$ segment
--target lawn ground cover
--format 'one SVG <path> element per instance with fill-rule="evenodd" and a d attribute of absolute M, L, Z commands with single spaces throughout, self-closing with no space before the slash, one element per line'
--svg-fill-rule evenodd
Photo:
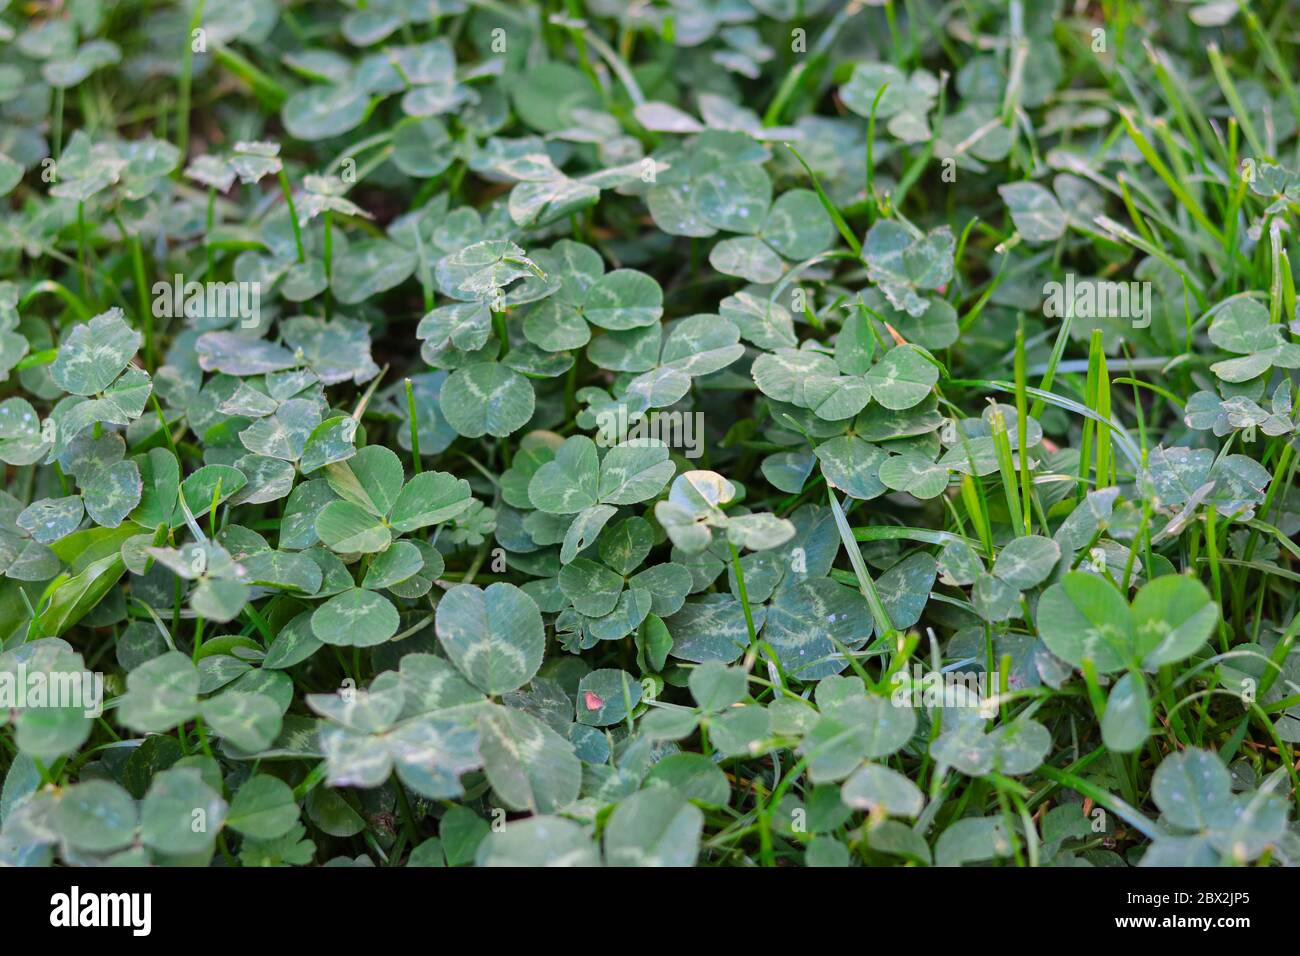
<path fill-rule="evenodd" d="M 0 841 L 0 864 L 28 866 L 1288 866 L 1300 861 L 1300 671 L 1294 370 L 1300 369 L 1300 313 L 1290 249 L 1300 207 L 1300 35 L 1293 2 L 1018 0 L 347 0 L 0 0 Z"/>

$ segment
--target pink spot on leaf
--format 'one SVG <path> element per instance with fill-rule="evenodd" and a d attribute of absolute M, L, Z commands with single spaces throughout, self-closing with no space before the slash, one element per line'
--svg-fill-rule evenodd
<path fill-rule="evenodd" d="M 601 697 L 590 691 L 585 692 L 584 700 L 586 707 L 589 711 L 595 711 L 603 707 L 604 702 Z"/>

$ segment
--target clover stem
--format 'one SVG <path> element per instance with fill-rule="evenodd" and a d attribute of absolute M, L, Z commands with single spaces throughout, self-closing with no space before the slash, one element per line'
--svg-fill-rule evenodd
<path fill-rule="evenodd" d="M 868 120 L 866 139 L 866 178 L 865 201 L 869 217 L 873 222 L 879 213 L 879 206 L 875 197 L 874 175 L 875 167 L 874 155 L 875 133 L 878 109 L 881 99 L 888 89 L 889 83 L 884 83 L 874 97 Z"/>
<path fill-rule="evenodd" d="M 415 824 L 413 812 L 409 798 L 404 786 L 400 781 L 394 779 L 394 787 L 397 795 L 404 827 L 413 849 L 419 842 L 419 834 Z"/>
<path fill-rule="evenodd" d="M 300 264 L 305 262 L 305 253 L 302 238 L 301 230 L 296 212 L 296 207 L 293 200 L 291 187 L 286 174 L 282 167 L 278 175 L 280 185 L 288 207 L 291 223 L 294 235 L 297 253 L 297 260 Z"/>
<path fill-rule="evenodd" d="M 740 560 L 739 551 L 733 543 L 728 542 L 731 554 L 733 567 L 737 582 L 737 587 L 745 618 L 749 641 L 752 646 L 757 638 L 747 592 L 743 569 Z"/>
<path fill-rule="evenodd" d="M 216 759 L 211 749 L 206 731 L 206 727 L 202 717 L 199 716 L 195 718 L 195 727 L 198 734 L 201 748 L 206 756 L 212 759 Z"/>
<path fill-rule="evenodd" d="M 62 494 L 66 496 L 70 494 L 72 490 L 68 482 L 66 474 L 63 469 L 61 464 L 56 460 L 54 463 L 55 473 L 58 478 Z M 98 425 L 102 428 L 102 423 L 95 423 Z M 97 441 L 99 436 L 95 436 Z"/>
<path fill-rule="evenodd" d="M 476 553 L 469 567 L 464 574 L 461 583 L 467 584 L 472 583 L 488 554 L 488 546 L 486 540 Z"/>
<path fill-rule="evenodd" d="M 217 839 L 217 845 L 228 865 L 232 867 L 236 865 L 236 861 L 227 844 L 225 832 L 218 832 Z"/>
<path fill-rule="evenodd" d="M 194 35 L 201 23 L 206 0 L 198 0 L 190 19 L 183 54 L 181 74 L 179 80 L 177 126 L 177 145 L 181 159 L 178 170 L 183 166 L 188 147 L 194 47 Z"/>
<path fill-rule="evenodd" d="M 175 440 L 157 398 L 155 393 L 151 391 L 149 398 L 154 409 L 169 449 L 178 462 L 180 461 L 180 454 L 175 444 Z"/>
<path fill-rule="evenodd" d="M 322 759 L 293 791 L 294 800 L 302 800 L 324 779 L 327 773 L 327 764 Z"/>
<path fill-rule="evenodd" d="M 578 362 L 576 355 L 574 361 L 570 367 L 566 375 L 565 384 L 565 405 L 566 413 L 569 417 L 573 417 L 576 413 L 577 406 L 576 399 L 576 383 Z"/>
<path fill-rule="evenodd" d="M 349 665 L 340 647 L 334 646 L 333 650 L 341 671 L 346 679 L 351 679 L 355 685 L 356 680 L 356 676 L 350 672 Z"/>
<path fill-rule="evenodd" d="M 148 297 L 148 288 L 145 272 L 142 246 L 138 233 L 128 233 L 119 216 L 115 212 L 113 218 L 122 236 L 128 239 L 140 321 L 143 328 L 146 370 L 152 374 L 156 366 L 154 339 L 153 314 Z"/>
<path fill-rule="evenodd" d="M 760 823 L 760 840 L 762 865 L 767 866 L 775 865 L 771 836 L 771 816 L 773 807 L 779 807 L 780 803 L 789 787 L 801 776 L 808 764 L 808 757 L 804 755 L 779 782 L 775 782 L 766 804 L 759 815 Z"/>
<path fill-rule="evenodd" d="M 499 346 L 498 357 L 504 357 L 509 348 L 508 337 L 508 332 L 506 322 L 506 317 L 504 311 L 499 311 L 493 310 L 491 313 L 493 325 L 499 340 Z"/>
<path fill-rule="evenodd" d="M 214 537 L 217 535 L 217 513 L 221 498 L 221 491 L 222 481 L 219 477 L 214 488 L 209 511 L 209 534 Z"/>
<path fill-rule="evenodd" d="M 195 624 L 194 643 L 192 654 L 192 659 L 196 665 L 199 659 L 199 654 L 203 644 L 204 618 L 198 617 Z"/>
<path fill-rule="evenodd" d="M 413 474 L 417 475 L 421 473 L 422 468 L 418 426 L 418 413 L 411 378 L 405 378 L 405 391 L 407 403 L 413 468 Z"/>
<path fill-rule="evenodd" d="M 1215 506 L 1212 504 L 1203 511 L 1205 542 L 1209 560 L 1214 598 L 1219 607 L 1223 609 L 1223 587 L 1219 561 L 1220 551 L 1217 539 L 1216 528 L 1217 511 Z M 1222 613 L 1219 618 L 1218 629 L 1220 648 L 1223 653 L 1228 653 L 1230 642 L 1226 621 Z"/>

